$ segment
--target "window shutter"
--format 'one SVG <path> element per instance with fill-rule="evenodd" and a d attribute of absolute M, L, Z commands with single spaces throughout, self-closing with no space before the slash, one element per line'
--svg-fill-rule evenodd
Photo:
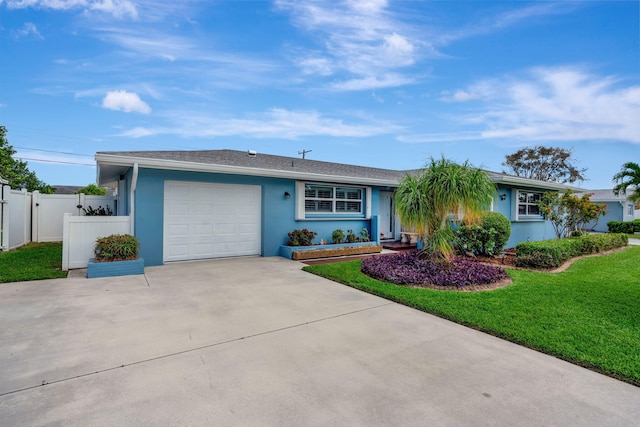
<path fill-rule="evenodd" d="M 297 180 L 296 184 L 296 188 L 295 199 L 296 203 L 295 220 L 301 220 L 305 218 L 305 183 Z"/>
<path fill-rule="evenodd" d="M 509 218 L 513 221 L 518 221 L 518 190 L 516 189 L 512 189 L 511 192 L 511 218 Z"/>

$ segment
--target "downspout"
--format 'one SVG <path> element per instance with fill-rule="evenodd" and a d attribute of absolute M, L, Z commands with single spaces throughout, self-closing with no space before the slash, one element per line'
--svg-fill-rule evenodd
<path fill-rule="evenodd" d="M 130 219 L 131 217 L 130 226 L 130 234 L 135 237 L 135 195 L 137 183 L 138 175 L 138 163 L 134 163 L 133 166 L 132 180 L 130 194 Z"/>

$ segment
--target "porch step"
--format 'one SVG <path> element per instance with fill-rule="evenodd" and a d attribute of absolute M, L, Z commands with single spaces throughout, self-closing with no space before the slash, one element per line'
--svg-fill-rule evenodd
<path fill-rule="evenodd" d="M 404 243 L 398 240 L 394 241 L 386 241 L 382 240 L 381 243 L 383 249 L 387 249 L 395 251 L 402 251 L 413 250 L 417 249 L 417 244 L 413 243 Z"/>

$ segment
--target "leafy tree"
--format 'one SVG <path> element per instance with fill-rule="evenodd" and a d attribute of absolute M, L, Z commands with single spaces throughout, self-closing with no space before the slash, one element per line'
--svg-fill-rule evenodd
<path fill-rule="evenodd" d="M 101 196 L 106 195 L 106 188 L 97 186 L 96 184 L 90 184 L 78 190 L 75 194 L 79 194 L 82 193 L 86 195 L 92 195 Z"/>
<path fill-rule="evenodd" d="M 571 151 L 557 147 L 553 147 L 535 146 L 536 147 L 526 147 L 510 155 L 505 156 L 505 161 L 501 164 L 506 167 L 509 171 L 502 171 L 505 173 L 511 173 L 516 176 L 550 182 L 565 183 L 572 183 L 585 180 L 584 174 L 586 169 L 579 169 L 574 166 Z"/>
<path fill-rule="evenodd" d="M 34 172 L 30 171 L 27 166 L 27 162 L 15 159 L 12 157 L 16 152 L 14 148 L 9 143 L 6 138 L 7 128 L 0 125 L 0 176 L 8 181 L 10 188 L 19 189 L 26 189 L 30 191 L 38 190 L 42 193 L 47 194 L 52 194 L 55 189 L 37 178 Z"/>
<path fill-rule="evenodd" d="M 632 162 L 623 163 L 621 170 L 612 179 L 618 184 L 612 189 L 615 195 L 623 194 L 626 195 L 626 190 L 631 190 L 631 194 L 627 197 L 637 205 L 640 204 L 640 164 Z"/>
<path fill-rule="evenodd" d="M 593 202 L 590 200 L 591 194 L 583 194 L 582 197 L 578 197 L 569 189 L 565 193 L 561 194 L 557 192 L 545 192 L 538 204 L 545 219 L 550 220 L 558 239 L 566 237 L 574 232 L 584 230 L 591 221 L 598 220 L 600 216 L 606 215 L 606 205 Z"/>
<path fill-rule="evenodd" d="M 472 218 L 476 218 L 483 208 L 490 204 L 492 197 L 496 192 L 496 187 L 485 172 L 470 166 L 468 162 L 460 165 L 444 158 L 438 160 L 432 159 L 417 175 L 407 175 L 400 183 L 395 196 L 397 210 L 403 223 L 416 231 L 425 245 L 419 254 L 421 258 L 441 259 L 449 262 L 454 252 L 452 245 L 454 234 L 448 217 L 453 213 L 464 212 L 466 221 L 470 222 Z"/>

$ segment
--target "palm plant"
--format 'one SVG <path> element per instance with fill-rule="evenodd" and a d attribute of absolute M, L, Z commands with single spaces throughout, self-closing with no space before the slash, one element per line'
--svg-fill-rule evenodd
<path fill-rule="evenodd" d="M 635 202 L 636 204 L 640 204 L 640 165 L 633 162 L 628 162 L 623 164 L 621 170 L 612 179 L 618 184 L 612 189 L 615 195 L 623 194 L 626 195 L 626 190 L 631 190 L 631 193 L 628 197 L 629 200 Z"/>
<path fill-rule="evenodd" d="M 490 204 L 496 189 L 495 185 L 484 171 L 473 167 L 467 161 L 461 165 L 444 158 L 437 160 L 431 158 L 427 165 L 416 175 L 407 175 L 401 182 L 395 194 L 396 208 L 403 224 L 415 230 L 424 244 L 419 256 L 423 258 L 432 258 L 450 261 L 454 251 L 451 243 L 454 237 L 449 218 L 450 214 L 465 213 L 465 222 L 470 223 L 485 208 Z"/>

